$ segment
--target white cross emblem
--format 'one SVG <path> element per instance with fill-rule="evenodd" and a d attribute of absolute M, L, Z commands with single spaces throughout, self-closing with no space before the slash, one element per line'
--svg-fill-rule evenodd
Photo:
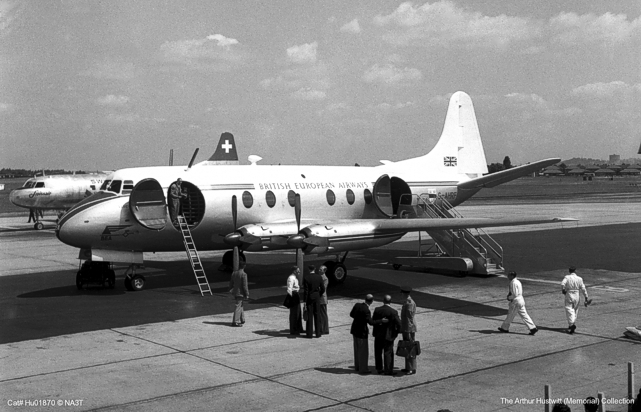
<path fill-rule="evenodd" d="M 230 152 L 228 151 L 234 147 L 229 143 L 229 141 L 228 140 L 225 140 L 225 143 L 220 147 L 224 149 L 227 154 Z"/>

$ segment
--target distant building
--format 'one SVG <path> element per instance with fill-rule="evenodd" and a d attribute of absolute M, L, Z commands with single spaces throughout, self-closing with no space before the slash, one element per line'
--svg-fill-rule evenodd
<path fill-rule="evenodd" d="M 609 164 L 621 164 L 621 159 L 620 155 L 613 154 L 615 155 L 609 155 Z"/>

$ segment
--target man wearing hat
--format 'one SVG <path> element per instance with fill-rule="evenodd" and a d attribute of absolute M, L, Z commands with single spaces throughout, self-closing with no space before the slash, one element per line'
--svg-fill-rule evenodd
<path fill-rule="evenodd" d="M 412 291 L 411 286 L 402 286 L 401 290 L 403 297 L 403 304 L 401 312 L 401 332 L 403 341 L 415 342 L 415 338 L 416 326 L 415 321 L 416 305 L 410 295 Z M 401 369 L 408 375 L 416 374 L 416 356 L 414 352 L 405 358 L 405 369 Z"/>
<path fill-rule="evenodd" d="M 368 363 L 369 354 L 368 341 L 369 330 L 368 325 L 387 323 L 387 319 L 373 321 L 371 317 L 370 307 L 373 302 L 373 295 L 368 294 L 363 302 L 356 303 L 349 314 L 353 319 L 350 332 L 353 336 L 354 346 L 354 366 L 356 371 L 363 375 L 370 374 Z"/>

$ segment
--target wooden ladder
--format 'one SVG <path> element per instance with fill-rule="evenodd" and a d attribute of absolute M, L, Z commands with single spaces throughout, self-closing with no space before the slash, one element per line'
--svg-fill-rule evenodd
<path fill-rule="evenodd" d="M 192 237 L 189 227 L 184 216 L 178 214 L 178 220 L 188 258 L 190 260 L 195 277 L 202 296 L 206 293 L 212 294 L 210 286 L 206 276 Z"/>

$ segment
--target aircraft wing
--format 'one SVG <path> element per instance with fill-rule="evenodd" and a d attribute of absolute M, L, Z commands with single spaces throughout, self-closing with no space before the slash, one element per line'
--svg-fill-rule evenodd
<path fill-rule="evenodd" d="M 545 224 L 569 222 L 577 221 L 577 219 L 569 218 L 446 218 L 442 219 L 426 218 L 415 218 L 413 219 L 375 219 L 367 220 L 372 226 L 375 231 L 400 231 L 411 232 L 429 230 L 479 228 L 513 226 L 539 224 Z M 362 220 L 358 220 L 359 223 L 366 223 Z"/>
<path fill-rule="evenodd" d="M 470 189 L 486 187 L 490 188 L 529 174 L 546 167 L 560 162 L 561 158 L 551 158 L 524 165 L 493 173 L 458 184 L 458 189 Z"/>

